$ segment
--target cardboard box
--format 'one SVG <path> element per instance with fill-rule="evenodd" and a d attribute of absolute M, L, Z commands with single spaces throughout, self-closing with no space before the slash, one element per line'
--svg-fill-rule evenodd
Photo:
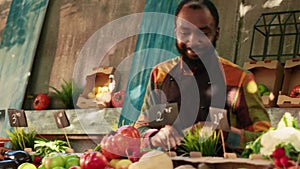
<path fill-rule="evenodd" d="M 285 62 L 284 71 L 284 78 L 282 88 L 279 96 L 278 97 L 277 105 L 280 107 L 288 107 L 286 108 L 293 107 L 300 107 L 300 98 L 293 98 L 289 96 L 291 91 L 296 85 L 300 85 L 300 59 L 298 58 L 299 59 L 294 59 L 288 60 Z"/>
<path fill-rule="evenodd" d="M 279 92 L 281 88 L 283 77 L 283 67 L 279 61 L 275 60 L 266 60 L 264 61 L 255 61 L 245 62 L 243 68 L 247 69 L 253 73 L 255 77 L 257 84 L 264 84 L 269 90 L 271 94 L 268 96 L 262 96 L 262 101 L 265 107 L 275 107 L 278 99 Z"/>
<path fill-rule="evenodd" d="M 107 67 L 109 66 L 105 67 L 102 67 L 94 69 L 86 77 L 86 85 L 84 89 L 82 94 L 79 97 L 77 101 L 77 106 L 80 108 L 86 108 L 84 109 L 93 108 L 104 108 L 111 107 L 111 93 L 115 86 L 110 86 L 115 84 L 114 77 L 114 73 L 115 69 L 112 67 Z M 94 94 L 94 97 L 88 96 L 92 94 L 90 93 Z M 98 92 L 102 92 L 101 94 L 97 95 Z M 106 91 L 97 91 L 101 89 Z"/>

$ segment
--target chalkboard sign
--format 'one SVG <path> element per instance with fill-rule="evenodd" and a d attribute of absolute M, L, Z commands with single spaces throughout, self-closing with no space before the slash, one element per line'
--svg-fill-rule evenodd
<path fill-rule="evenodd" d="M 217 108 L 213 107 L 210 107 L 209 110 L 210 118 L 213 126 L 215 126 L 219 129 L 221 129 L 225 131 L 230 131 L 230 127 L 227 116 L 227 111 L 224 109 Z"/>
<path fill-rule="evenodd" d="M 9 119 L 11 127 L 26 127 L 28 126 L 26 118 L 25 112 L 26 111 L 22 110 L 9 109 L 8 112 Z"/>
<path fill-rule="evenodd" d="M 6 118 L 5 117 L 5 110 L 0 110 L 0 119 Z"/>
<path fill-rule="evenodd" d="M 60 111 L 54 112 L 54 117 L 58 128 L 64 128 L 70 126 L 69 120 L 68 119 L 64 110 L 62 110 Z"/>
<path fill-rule="evenodd" d="M 178 108 L 177 103 L 169 103 L 165 104 L 160 104 L 154 105 L 150 108 L 149 112 L 150 124 L 151 127 L 161 127 L 165 125 L 172 125 L 177 118 L 178 114 Z"/>

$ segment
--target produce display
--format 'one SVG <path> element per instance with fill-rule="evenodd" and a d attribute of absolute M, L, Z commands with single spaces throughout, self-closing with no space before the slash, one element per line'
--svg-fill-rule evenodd
<path fill-rule="evenodd" d="M 8 150 L 2 154 L 4 159 L 0 161 L 0 168 L 7 169 L 151 169 L 155 168 L 174 169 L 174 164 L 169 154 L 158 150 L 146 149 L 141 148 L 141 140 L 140 135 L 137 129 L 130 125 L 124 125 L 120 127 L 104 136 L 96 147 L 79 153 L 69 153 L 65 151 L 68 147 L 66 142 L 62 140 L 49 140 L 38 138 L 34 141 L 33 151 L 29 152 L 21 150 Z M 274 166 L 278 169 L 282 169 L 295 166 L 299 164 L 300 148 L 299 144 L 300 140 L 300 128 L 296 120 L 287 112 L 278 124 L 276 128 L 272 128 L 263 134 L 256 140 L 247 144 L 246 150 L 242 154 L 244 158 L 249 158 L 255 154 L 260 154 L 266 159 L 273 161 Z M 192 152 L 201 152 L 203 156 L 217 156 L 216 152 L 220 149 L 218 144 L 219 140 L 219 132 L 213 131 L 200 125 L 195 125 L 187 134 L 182 142 L 182 149 L 180 151 L 186 155 Z M 31 134 L 23 133 L 24 137 L 31 137 Z M 18 134 L 13 134 L 13 136 Z"/>
<path fill-rule="evenodd" d="M 275 166 L 280 169 L 297 166 L 299 165 L 300 149 L 300 127 L 296 119 L 290 115 L 287 111 L 279 122 L 276 128 L 272 128 L 267 131 L 254 141 L 249 143 L 243 153 L 243 157 L 251 157 L 252 154 L 261 154 L 264 158 L 273 160 Z"/>

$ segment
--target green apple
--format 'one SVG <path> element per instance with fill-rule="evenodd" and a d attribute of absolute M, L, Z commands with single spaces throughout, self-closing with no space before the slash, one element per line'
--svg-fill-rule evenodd
<path fill-rule="evenodd" d="M 270 91 L 267 91 L 263 93 L 263 96 L 269 96 L 270 95 Z"/>
<path fill-rule="evenodd" d="M 110 159 L 109 165 L 114 168 L 116 168 L 116 164 L 122 159 L 112 159 L 111 161 Z"/>
<path fill-rule="evenodd" d="M 63 167 L 58 166 L 58 167 L 51 168 L 54 169 L 66 169 Z"/>
<path fill-rule="evenodd" d="M 37 168 L 34 164 L 25 162 L 26 163 L 21 163 L 23 164 L 19 165 L 17 169 L 37 169 Z"/>
<path fill-rule="evenodd" d="M 58 156 L 45 157 L 46 159 L 44 160 L 45 168 L 47 169 L 51 169 L 55 167 L 64 167 L 65 165 L 64 158 L 60 155 L 56 155 Z"/>
<path fill-rule="evenodd" d="M 80 166 L 73 166 L 68 169 L 81 169 Z"/>
<path fill-rule="evenodd" d="M 128 169 L 129 167 L 132 163 L 133 162 L 128 159 L 122 159 L 116 163 L 115 169 Z"/>
<path fill-rule="evenodd" d="M 64 155 L 63 157 L 65 161 L 65 163 L 68 159 L 73 158 L 78 158 L 79 160 L 79 156 L 75 154 L 66 154 L 68 155 Z"/>
<path fill-rule="evenodd" d="M 73 166 L 80 166 L 80 162 L 79 158 L 75 157 L 71 158 L 68 158 L 65 163 L 65 168 L 68 169 Z"/>
<path fill-rule="evenodd" d="M 44 164 L 42 164 L 37 168 L 40 169 L 46 169 Z"/>
<path fill-rule="evenodd" d="M 266 85 L 265 85 L 261 83 L 259 84 L 258 85 L 258 92 L 260 95 L 261 96 L 264 94 L 262 93 L 269 91 Z"/>

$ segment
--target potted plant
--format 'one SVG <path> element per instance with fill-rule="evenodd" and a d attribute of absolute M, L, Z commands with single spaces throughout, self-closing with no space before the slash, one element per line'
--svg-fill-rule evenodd
<path fill-rule="evenodd" d="M 73 101 L 73 100 L 80 92 L 78 87 L 76 87 L 72 80 L 66 81 L 67 80 L 63 80 L 63 82 L 60 87 L 61 87 L 61 89 L 55 88 L 57 87 L 49 86 L 53 90 L 52 94 L 53 92 L 57 98 L 58 97 L 60 101 L 64 104 L 64 108 L 70 109 L 74 109 L 75 107 Z"/>
<path fill-rule="evenodd" d="M 36 130 L 32 129 L 33 128 L 28 128 L 27 132 L 26 130 L 25 132 L 24 128 L 14 128 L 13 131 L 6 130 L 8 135 L 11 143 L 11 149 L 14 150 L 23 150 L 26 148 L 31 148 L 33 151 L 34 147 L 34 142 L 36 138 L 37 133 Z"/>
<path fill-rule="evenodd" d="M 210 127 L 198 125 L 195 125 L 192 129 L 187 131 L 186 135 L 184 137 L 180 147 L 176 151 L 180 154 L 181 154 L 185 155 L 190 153 L 191 152 L 201 152 L 202 156 L 217 156 L 218 152 L 221 147 L 218 143 L 219 139 L 220 133 L 214 130 Z"/>

